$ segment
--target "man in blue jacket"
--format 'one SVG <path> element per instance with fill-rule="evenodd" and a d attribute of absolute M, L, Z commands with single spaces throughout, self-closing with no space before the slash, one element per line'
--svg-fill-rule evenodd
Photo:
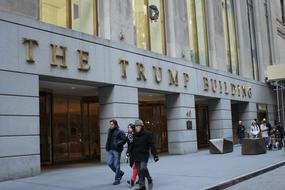
<path fill-rule="evenodd" d="M 121 152 L 123 151 L 123 147 L 126 142 L 127 139 L 125 133 L 121 130 L 119 128 L 118 124 L 116 120 L 110 120 L 109 125 L 108 136 L 106 144 L 106 149 L 108 153 L 107 162 L 107 163 L 111 169 L 115 174 L 115 180 L 113 183 L 113 185 L 117 185 L 121 183 L 120 182 L 124 174 L 124 172 L 120 170 L 120 166 Z"/>

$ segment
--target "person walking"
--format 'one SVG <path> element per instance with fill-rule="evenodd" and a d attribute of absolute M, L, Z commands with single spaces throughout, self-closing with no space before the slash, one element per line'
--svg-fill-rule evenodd
<path fill-rule="evenodd" d="M 153 156 L 155 162 L 159 161 L 158 155 L 156 150 L 152 133 L 145 129 L 144 130 L 144 125 L 142 120 L 136 120 L 135 123 L 135 136 L 133 145 L 131 151 L 132 158 L 139 172 L 139 186 L 136 190 L 144 190 L 146 189 L 145 182 L 145 178 L 147 178 L 148 184 L 148 189 L 152 189 L 153 185 L 153 182 L 148 169 L 147 166 L 150 154 L 150 151 Z"/>
<path fill-rule="evenodd" d="M 268 149 L 269 141 L 269 129 L 267 125 L 266 119 L 264 118 L 261 125 L 260 126 L 261 134 L 265 145 Z"/>
<path fill-rule="evenodd" d="M 131 124 L 128 125 L 127 143 L 128 144 L 127 155 L 127 159 L 129 162 L 130 166 L 132 169 L 132 175 L 131 179 L 126 182 L 131 185 L 132 188 L 135 184 L 136 179 L 138 175 L 138 171 L 136 165 L 133 160 L 133 155 L 132 157 L 131 151 L 133 146 L 134 138 L 135 129 L 135 125 L 131 123 Z"/>
<path fill-rule="evenodd" d="M 120 170 L 120 166 L 121 152 L 123 151 L 123 147 L 126 142 L 126 137 L 125 133 L 121 130 L 119 128 L 118 124 L 116 120 L 110 120 L 109 123 L 109 127 L 107 140 L 106 145 L 106 150 L 108 153 L 107 159 L 107 163 L 108 165 L 115 174 L 115 180 L 112 185 L 116 185 L 120 184 L 120 182 L 124 174 L 124 172 Z"/>
<path fill-rule="evenodd" d="M 276 126 L 276 128 L 278 131 L 279 136 L 278 137 L 278 149 L 280 150 L 284 145 L 283 146 L 284 133 L 284 129 L 279 121 Z"/>
<path fill-rule="evenodd" d="M 245 129 L 246 131 L 244 124 L 243 126 L 242 121 L 239 121 L 238 124 L 237 131 L 237 135 L 239 140 L 239 144 L 243 144 L 243 140 L 245 137 Z"/>
<path fill-rule="evenodd" d="M 252 138 L 258 138 L 258 136 L 260 132 L 260 127 L 258 126 L 256 121 L 254 120 L 253 119 L 250 129 L 250 133 Z"/>

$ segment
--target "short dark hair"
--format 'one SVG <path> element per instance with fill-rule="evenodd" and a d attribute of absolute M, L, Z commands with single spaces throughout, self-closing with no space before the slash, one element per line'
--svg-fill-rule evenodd
<path fill-rule="evenodd" d="M 117 120 L 113 119 L 108 122 L 112 123 L 110 122 L 114 123 L 115 126 L 118 127 L 118 123 Z"/>

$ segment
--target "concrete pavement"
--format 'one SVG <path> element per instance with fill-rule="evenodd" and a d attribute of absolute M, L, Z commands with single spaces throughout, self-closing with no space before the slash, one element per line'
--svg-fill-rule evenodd
<path fill-rule="evenodd" d="M 285 166 L 284 166 L 271 171 L 259 176 L 240 183 L 231 187 L 227 188 L 227 190 L 238 190 L 242 189 L 251 190 L 257 190 L 255 189 L 262 190 L 285 190 Z"/>
<path fill-rule="evenodd" d="M 283 150 L 277 151 L 269 151 L 265 154 L 252 156 L 245 156 L 241 155 L 241 151 L 239 146 L 235 146 L 233 153 L 222 155 L 210 155 L 207 150 L 187 155 L 171 156 L 163 156 L 158 163 L 150 162 L 149 167 L 152 176 L 154 180 L 154 189 L 171 190 L 189 190 L 206 189 L 222 182 L 260 169 L 276 163 L 285 161 L 285 155 Z M 29 178 L 14 180 L 12 181 L 0 182 L 0 190 L 16 190 L 20 189 L 39 190 L 107 190 L 114 189 L 119 190 L 128 189 L 129 187 L 126 182 L 129 178 L 131 174 L 131 169 L 127 164 L 123 164 L 122 168 L 126 173 L 120 185 L 116 186 L 112 186 L 114 175 L 106 165 L 86 164 L 80 164 L 76 165 L 72 165 L 68 167 L 43 171 L 41 175 Z"/>

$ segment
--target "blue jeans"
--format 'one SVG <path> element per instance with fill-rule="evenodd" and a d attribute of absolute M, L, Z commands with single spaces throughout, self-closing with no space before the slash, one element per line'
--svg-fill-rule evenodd
<path fill-rule="evenodd" d="M 263 137 L 264 143 L 266 147 L 269 143 L 269 137 Z"/>
<path fill-rule="evenodd" d="M 121 179 L 121 174 L 123 173 L 120 169 L 120 162 L 121 156 L 121 152 L 116 151 L 114 150 L 110 150 L 108 153 L 107 163 L 108 165 L 115 174 L 115 179 L 116 181 L 120 181 Z"/>

